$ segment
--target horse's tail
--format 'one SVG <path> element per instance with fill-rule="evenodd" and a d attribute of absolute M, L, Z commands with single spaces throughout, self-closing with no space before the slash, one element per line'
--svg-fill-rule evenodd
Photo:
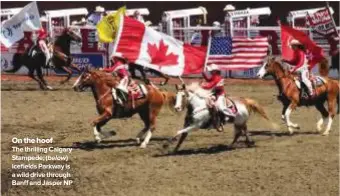
<path fill-rule="evenodd" d="M 319 71 L 320 76 L 325 77 L 327 78 L 329 73 L 329 71 L 328 60 L 325 58 L 323 58 L 319 63 L 318 65 Z"/>
<path fill-rule="evenodd" d="M 248 98 L 244 98 L 246 106 L 247 106 L 249 112 L 250 111 L 258 114 L 268 121 L 274 129 L 277 129 L 278 127 L 278 125 L 272 122 L 269 118 L 263 107 L 264 106 L 262 106 L 256 101 L 252 99 Z"/>
<path fill-rule="evenodd" d="M 22 64 L 21 60 L 22 56 L 22 54 L 18 53 L 14 54 L 14 55 L 12 60 L 13 68 L 9 70 L 3 70 L 6 72 L 10 73 L 14 73 L 16 72 L 21 68 Z"/>

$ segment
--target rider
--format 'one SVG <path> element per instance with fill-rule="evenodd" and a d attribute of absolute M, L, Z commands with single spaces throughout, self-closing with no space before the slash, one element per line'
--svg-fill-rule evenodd
<path fill-rule="evenodd" d="M 218 111 L 222 112 L 225 116 L 225 120 L 228 121 L 230 117 L 231 118 L 235 117 L 235 115 L 226 105 L 225 93 L 224 86 L 224 80 L 218 67 L 216 64 L 212 64 L 208 66 L 207 67 L 207 71 L 211 72 L 211 77 L 209 78 L 205 72 L 203 72 L 203 76 L 205 80 L 205 82 L 201 84 L 201 87 L 207 90 L 213 90 L 214 94 L 214 96 L 210 101 L 214 102 L 214 104 Z M 213 101 L 216 100 L 216 102 Z"/>
<path fill-rule="evenodd" d="M 290 64 L 291 65 L 296 66 L 290 71 L 291 75 L 293 73 L 299 73 L 300 79 L 305 85 L 308 89 L 309 96 L 312 97 L 314 96 L 313 87 L 312 88 L 312 83 L 309 79 L 309 69 L 308 60 L 307 60 L 304 46 L 297 40 L 293 39 L 290 43 L 290 45 L 294 52 L 294 56 L 292 60 L 284 60 L 284 62 L 286 62 Z"/>
<path fill-rule="evenodd" d="M 117 89 L 118 89 L 123 92 L 127 95 L 128 93 L 129 77 L 128 68 L 128 64 L 126 58 L 121 54 L 123 53 L 116 52 L 112 57 L 114 65 L 110 67 L 106 68 L 105 68 L 102 70 L 110 73 L 115 72 L 119 76 L 120 80 L 119 85 L 118 83 Z M 113 92 L 113 96 L 117 101 L 117 97 L 116 92 Z M 121 100 L 118 101 L 122 104 Z"/>
<path fill-rule="evenodd" d="M 38 38 L 36 43 L 37 45 L 45 55 L 46 59 L 46 64 L 44 65 L 48 65 L 48 61 L 50 60 L 51 56 L 51 55 L 46 43 L 47 43 L 47 35 L 46 31 L 42 28 L 38 31 Z"/>

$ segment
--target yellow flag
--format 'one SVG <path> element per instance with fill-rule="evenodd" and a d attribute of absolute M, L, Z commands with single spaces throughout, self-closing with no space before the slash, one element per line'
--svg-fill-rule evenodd
<path fill-rule="evenodd" d="M 116 33 L 119 27 L 120 21 L 125 14 L 126 8 L 125 6 L 120 8 L 119 7 L 118 11 L 112 14 L 106 16 L 96 25 L 99 39 L 99 41 L 105 43 L 109 43 L 114 41 L 116 36 Z"/>

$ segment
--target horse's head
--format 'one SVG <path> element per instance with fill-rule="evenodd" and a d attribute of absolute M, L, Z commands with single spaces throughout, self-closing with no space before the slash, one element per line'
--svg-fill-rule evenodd
<path fill-rule="evenodd" d="M 86 69 L 85 69 L 77 79 L 73 86 L 72 87 L 75 91 L 79 92 L 83 91 L 87 88 L 93 86 L 95 79 L 94 72 L 90 70 Z"/>
<path fill-rule="evenodd" d="M 185 106 L 185 102 L 187 98 L 189 95 L 189 94 L 186 89 L 186 85 L 184 83 L 180 86 L 176 84 L 176 92 L 177 90 L 176 95 L 176 102 L 174 107 L 177 112 L 179 112 L 183 110 L 184 110 Z"/>
<path fill-rule="evenodd" d="M 80 35 L 70 28 L 65 28 L 63 32 L 63 35 L 67 36 L 71 41 L 73 41 L 78 42 L 78 43 L 82 41 L 82 39 Z"/>
<path fill-rule="evenodd" d="M 276 71 L 278 64 L 279 66 L 278 62 L 275 61 L 275 57 L 270 57 L 265 61 L 264 62 L 264 63 L 262 67 L 260 69 L 257 74 L 257 77 L 262 78 L 266 76 L 267 75 L 274 75 Z"/>

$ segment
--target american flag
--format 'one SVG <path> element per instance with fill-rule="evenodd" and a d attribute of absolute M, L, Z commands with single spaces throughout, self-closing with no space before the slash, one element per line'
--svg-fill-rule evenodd
<path fill-rule="evenodd" d="M 267 55 L 268 47 L 268 39 L 263 37 L 251 39 L 249 38 L 232 38 L 228 36 L 226 37 L 212 37 L 211 39 L 207 62 L 207 65 L 214 64 L 218 65 L 221 70 L 233 70 L 247 69 L 257 67 L 262 65 L 264 59 Z"/>

